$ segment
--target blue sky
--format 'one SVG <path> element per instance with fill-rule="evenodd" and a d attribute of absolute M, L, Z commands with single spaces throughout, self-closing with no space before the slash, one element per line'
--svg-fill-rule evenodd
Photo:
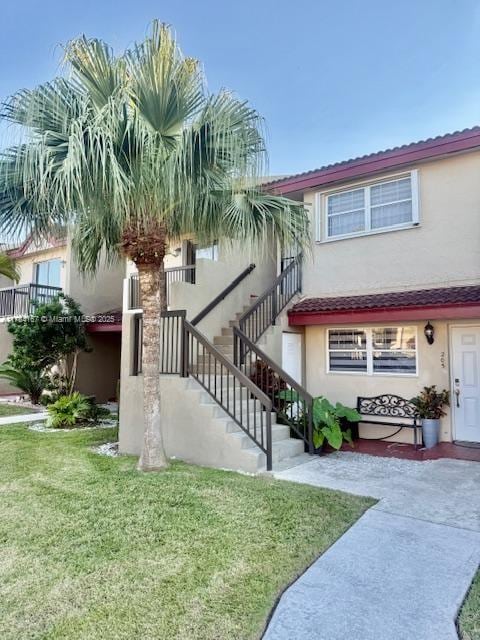
<path fill-rule="evenodd" d="M 53 77 L 58 71 L 62 43 L 81 33 L 105 39 L 118 51 L 143 36 L 154 17 L 173 24 L 184 52 L 203 61 L 211 91 L 226 86 L 251 102 L 266 119 L 271 174 L 294 173 L 358 155 L 442 133 L 480 124 L 480 3 L 476 0 L 274 0 L 169 0 L 76 0 L 18 0 L 3 4 L 0 49 L 0 95 L 1 99 L 20 88 L 33 86 Z"/>

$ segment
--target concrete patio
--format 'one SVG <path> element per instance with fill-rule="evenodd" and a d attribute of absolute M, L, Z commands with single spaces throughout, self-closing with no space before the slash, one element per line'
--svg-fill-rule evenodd
<path fill-rule="evenodd" d="M 480 561 L 480 464 L 456 460 L 439 460 L 420 462 L 339 452 L 276 474 L 277 478 L 306 483 L 378 498 L 379 502 L 371 509 L 298 579 L 282 596 L 264 636 L 265 640 L 378 640 L 457 640 L 456 616 Z"/>

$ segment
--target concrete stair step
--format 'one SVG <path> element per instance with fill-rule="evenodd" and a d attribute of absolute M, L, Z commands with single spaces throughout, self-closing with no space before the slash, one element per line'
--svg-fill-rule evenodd
<path fill-rule="evenodd" d="M 213 343 L 215 346 L 222 345 L 233 345 L 233 333 L 232 335 L 228 335 L 214 336 Z"/>
<path fill-rule="evenodd" d="M 256 448 L 257 446 L 253 439 L 239 427 L 234 423 L 238 430 L 239 431 L 227 431 L 230 441 L 235 444 L 238 448 L 247 449 Z M 272 447 L 275 442 L 285 441 L 288 437 L 288 428 L 286 434 L 283 425 L 272 425 Z M 261 431 L 259 427 L 257 427 L 256 436 L 257 440 L 261 442 Z M 263 442 L 266 443 L 266 429 L 263 429 Z M 252 435 L 256 435 L 252 427 L 251 431 Z"/>
<path fill-rule="evenodd" d="M 227 344 L 218 344 L 214 345 L 217 350 L 224 355 L 231 355 L 233 358 L 233 345 Z M 199 355 L 198 360 L 198 362 L 207 361 L 209 357 L 207 352 L 205 355 Z M 210 356 L 211 361 L 213 357 L 212 355 L 211 355 Z"/>
<path fill-rule="evenodd" d="M 274 471 L 282 463 L 286 464 L 286 460 L 291 460 L 299 456 L 303 455 L 303 441 L 289 438 L 284 440 L 277 441 L 272 443 L 272 465 Z M 250 455 L 254 458 L 253 465 L 257 467 L 257 472 L 264 472 L 266 469 L 266 454 L 257 447 L 253 447 L 251 448 L 243 449 L 242 452 L 246 455 Z"/>
<path fill-rule="evenodd" d="M 208 400 L 201 401 L 202 406 L 211 406 L 212 408 L 213 415 L 217 417 L 223 417 L 227 415 L 226 412 L 227 410 L 246 423 L 248 414 L 248 420 L 251 425 L 255 424 L 260 425 L 262 418 L 261 413 L 265 413 L 260 410 L 258 401 L 254 410 L 253 401 L 242 401 L 241 403 L 237 402 L 234 410 L 233 401 L 229 407 L 226 398 L 223 402 L 225 410 L 220 404 L 216 402 L 209 396 Z M 276 416 L 275 412 L 271 412 L 272 416 L 272 423 L 276 421 Z M 267 419 L 263 415 L 263 422 Z"/>

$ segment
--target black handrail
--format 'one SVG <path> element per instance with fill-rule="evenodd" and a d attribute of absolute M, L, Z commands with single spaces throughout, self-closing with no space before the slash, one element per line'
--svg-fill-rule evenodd
<path fill-rule="evenodd" d="M 273 409 L 281 420 L 288 424 L 296 436 L 304 440 L 306 450 L 313 454 L 313 398 L 303 386 L 296 381 L 273 360 L 248 338 L 238 327 L 233 327 L 234 343 L 234 363 L 237 367 L 241 366 L 245 374 L 249 376 L 250 380 L 270 398 Z"/>
<path fill-rule="evenodd" d="M 237 287 L 239 283 L 255 269 L 256 265 L 252 263 L 243 271 L 223 290 L 202 310 L 191 320 L 191 325 L 195 326 L 204 318 L 232 291 Z"/>
<path fill-rule="evenodd" d="M 277 317 L 295 295 L 301 291 L 301 276 L 302 254 L 292 258 L 288 265 L 276 279 L 270 288 L 266 290 L 246 312 L 240 317 L 238 325 L 243 334 L 255 343 L 268 328 L 269 326 L 274 325 Z"/>
<path fill-rule="evenodd" d="M 266 467 L 269 472 L 272 468 L 272 403 L 269 397 L 248 377 L 228 359 L 202 334 L 189 322 L 184 319 L 183 358 L 182 377 L 192 376 L 266 455 Z"/>

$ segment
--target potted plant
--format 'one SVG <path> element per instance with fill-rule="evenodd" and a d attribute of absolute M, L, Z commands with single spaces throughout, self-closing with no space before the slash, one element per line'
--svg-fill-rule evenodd
<path fill-rule="evenodd" d="M 449 391 L 445 390 L 437 391 L 436 386 L 432 386 L 423 388 L 419 395 L 409 400 L 417 409 L 418 415 L 422 420 L 423 441 L 426 448 L 431 448 L 438 444 L 439 440 L 440 426 L 440 418 L 447 414 L 443 408 L 450 405 Z"/>

